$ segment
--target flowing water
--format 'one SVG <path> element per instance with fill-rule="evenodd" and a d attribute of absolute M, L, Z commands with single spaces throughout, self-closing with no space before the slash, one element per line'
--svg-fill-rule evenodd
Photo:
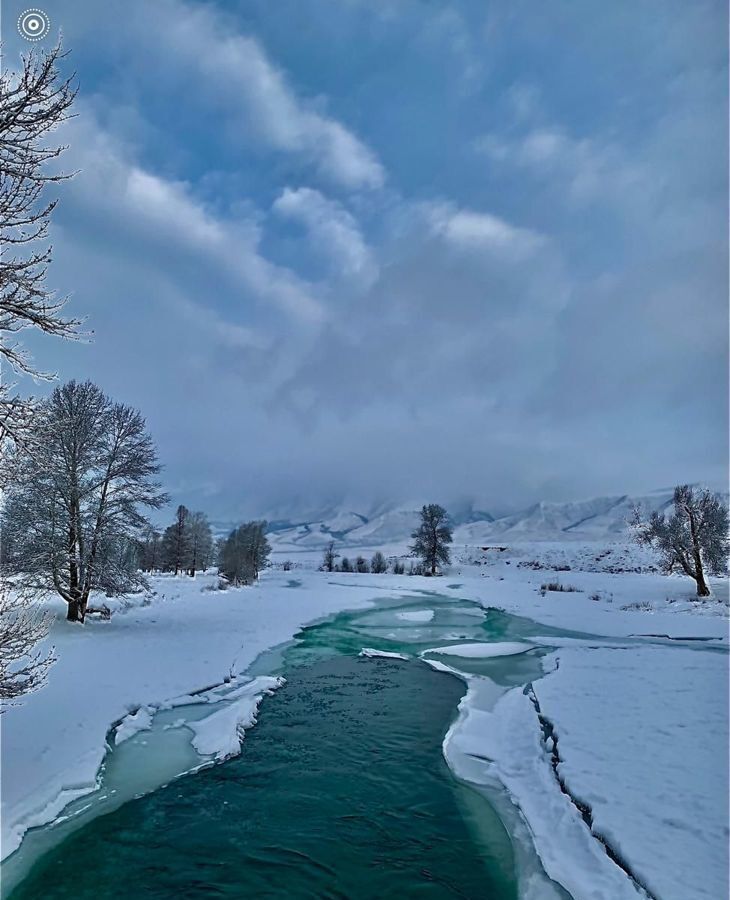
<path fill-rule="evenodd" d="M 343 614 L 301 631 L 294 643 L 262 655 L 248 674 L 284 674 L 287 683 L 263 701 L 256 726 L 246 732 L 241 756 L 183 778 L 174 777 L 210 763 L 192 750 L 187 723 L 209 714 L 211 698 L 157 713 L 152 727 L 111 751 L 99 792 L 70 806 L 62 823 L 28 833 L 21 849 L 3 867 L 12 900 L 51 898 L 284 897 L 288 898 L 475 897 L 503 900 L 517 897 L 519 869 L 539 870 L 539 862 L 513 840 L 518 823 L 496 793 L 492 801 L 453 778 L 443 759 L 441 745 L 466 689 L 463 680 L 428 667 L 417 655 L 430 648 L 461 642 L 520 641 L 552 629 L 469 603 L 425 593 L 422 598 L 383 601 L 369 611 Z M 495 700 L 504 690 L 541 676 L 541 649 L 519 655 L 490 659 L 439 659 L 491 680 Z M 359 657 L 362 647 L 408 655 L 409 660 Z M 213 699 L 216 705 L 228 703 L 225 686 Z"/>

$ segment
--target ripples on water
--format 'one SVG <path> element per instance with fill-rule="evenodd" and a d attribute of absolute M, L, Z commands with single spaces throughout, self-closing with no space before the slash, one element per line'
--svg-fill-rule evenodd
<path fill-rule="evenodd" d="M 460 897 L 502 900 L 517 897 L 512 846 L 503 826 L 489 805 L 451 777 L 440 746 L 466 688 L 459 679 L 433 671 L 422 662 L 357 658 L 363 645 L 411 653 L 452 640 L 513 640 L 526 635 L 525 620 L 456 605 L 441 608 L 426 600 L 419 606 L 434 609 L 434 620 L 420 626 L 398 617 L 397 607 L 335 617 L 329 622 L 305 629 L 284 655 L 268 654 L 255 667 L 260 672 L 284 671 L 288 683 L 262 704 L 258 725 L 246 734 L 242 756 L 168 785 L 87 823 L 44 856 L 11 896 L 13 900 L 48 898 L 161 898 L 248 897 L 307 898 Z M 539 658 L 469 661 L 505 684 L 522 683 L 539 670 Z"/>

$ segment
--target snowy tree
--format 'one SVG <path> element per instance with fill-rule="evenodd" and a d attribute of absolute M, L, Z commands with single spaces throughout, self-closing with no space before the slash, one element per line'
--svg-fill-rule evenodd
<path fill-rule="evenodd" d="M 248 523 L 243 527 L 246 529 L 248 545 L 254 580 L 258 579 L 261 571 L 268 565 L 268 560 L 271 550 L 270 545 L 266 536 L 267 522 L 261 520 Z"/>
<path fill-rule="evenodd" d="M 387 572 L 387 562 L 382 552 L 376 551 L 371 560 L 370 567 L 371 572 L 375 574 L 382 574 Z"/>
<path fill-rule="evenodd" d="M 432 576 L 436 574 L 437 567 L 450 564 L 449 544 L 453 541 L 451 524 L 446 510 L 438 504 L 430 504 L 422 506 L 420 526 L 411 534 L 414 541 L 410 549 L 412 553 L 422 559 L 424 569 Z"/>
<path fill-rule="evenodd" d="M 249 584 L 258 579 L 261 570 L 266 566 L 271 548 L 266 537 L 266 521 L 256 521 L 243 524 L 233 531 L 219 546 L 219 554 L 218 563 L 220 572 L 229 583 L 235 586 Z"/>
<path fill-rule="evenodd" d="M 353 571 L 352 565 L 350 562 L 348 557 L 343 557 L 341 563 L 340 571 L 344 573 L 349 573 Z"/>
<path fill-rule="evenodd" d="M 355 570 L 359 573 L 364 574 L 369 572 L 369 567 L 368 562 L 362 555 L 358 555 L 355 562 Z"/>
<path fill-rule="evenodd" d="M 55 389 L 50 397 L 38 405 L 17 481 L 11 486 L 3 516 L 3 533 L 9 536 L 9 564 L 27 587 L 53 587 L 68 604 L 67 618 L 72 621 L 84 620 L 91 590 L 102 589 L 113 595 L 145 582 L 137 570 L 133 549 L 147 523 L 142 508 L 158 508 L 167 500 L 155 478 L 160 469 L 155 448 L 140 412 L 123 404 L 113 402 L 95 384 L 71 382 Z"/>
<path fill-rule="evenodd" d="M 53 649 L 43 652 L 37 649 L 38 643 L 48 635 L 53 613 L 41 611 L 28 594 L 18 590 L 11 591 L 7 585 L 0 581 L 0 703 L 6 704 L 42 686 L 45 681 L 48 670 L 55 659 Z"/>
<path fill-rule="evenodd" d="M 198 570 L 206 570 L 211 563 L 213 551 L 213 540 L 211 528 L 206 515 L 201 512 L 194 512 L 189 519 L 189 534 L 188 571 L 193 578 Z"/>
<path fill-rule="evenodd" d="M 150 524 L 144 531 L 139 543 L 138 556 L 139 554 L 139 567 L 145 572 L 154 572 L 161 568 L 161 556 L 162 536 L 158 529 Z"/>
<path fill-rule="evenodd" d="M 172 572 L 176 575 L 187 569 L 190 557 L 191 536 L 190 531 L 190 511 L 183 505 L 177 506 L 175 522 L 165 529 L 162 540 L 162 566 L 165 571 Z"/>
<path fill-rule="evenodd" d="M 64 299 L 55 296 L 45 283 L 52 252 L 47 242 L 51 217 L 57 201 L 47 197 L 48 188 L 67 178 L 52 167 L 65 148 L 53 145 L 49 138 L 53 131 L 69 117 L 76 92 L 71 80 L 60 77 L 58 66 L 63 54 L 58 46 L 49 52 L 31 53 L 23 58 L 21 73 L 4 70 L 0 73 L 0 263 L 0 477 L 7 484 L 12 476 L 13 450 L 19 445 L 23 446 L 32 423 L 32 402 L 17 395 L 9 376 L 11 372 L 31 374 L 35 379 L 52 377 L 37 368 L 17 336 L 30 328 L 65 338 L 77 337 L 80 321 L 63 315 Z"/>
<path fill-rule="evenodd" d="M 698 490 L 687 485 L 675 487 L 673 500 L 675 513 L 668 517 L 657 512 L 652 513 L 648 521 L 643 520 L 640 509 L 635 509 L 633 520 L 636 538 L 639 544 L 651 546 L 658 550 L 664 570 L 668 573 L 679 570 L 696 581 L 697 597 L 707 597 L 711 593 L 705 574 L 723 575 L 727 572 L 728 552 L 728 509 L 719 497 L 706 489 Z"/>
<path fill-rule="evenodd" d="M 335 571 L 336 561 L 339 555 L 339 554 L 335 552 L 335 545 L 334 541 L 330 541 L 326 547 L 323 554 L 323 559 L 321 567 L 322 571 L 331 572 Z"/>

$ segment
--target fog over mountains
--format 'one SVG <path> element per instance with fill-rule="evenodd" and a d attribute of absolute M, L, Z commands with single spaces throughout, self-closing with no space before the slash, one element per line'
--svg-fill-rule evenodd
<path fill-rule="evenodd" d="M 664 488 L 641 495 L 622 495 L 597 497 L 580 501 L 558 502 L 540 502 L 512 514 L 499 516 L 469 504 L 448 508 L 454 523 L 454 539 L 457 544 L 479 545 L 497 541 L 538 540 L 594 540 L 626 536 L 632 511 L 637 503 L 647 513 L 655 510 L 664 511 L 672 506 L 673 488 Z M 369 509 L 350 509 L 345 506 L 334 506 L 300 516 L 271 517 L 269 527 L 270 539 L 275 547 L 308 550 L 319 549 L 333 539 L 339 546 L 371 548 L 407 542 L 417 522 L 421 502 L 411 502 L 403 504 L 378 504 Z M 238 523 L 228 522 L 215 522 L 214 527 L 217 533 L 224 533 Z"/>

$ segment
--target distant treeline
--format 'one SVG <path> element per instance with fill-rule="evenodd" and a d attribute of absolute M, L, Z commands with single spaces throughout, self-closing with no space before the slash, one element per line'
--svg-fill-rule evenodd
<path fill-rule="evenodd" d="M 196 571 L 204 571 L 214 565 L 218 567 L 219 573 L 226 582 L 236 586 L 251 583 L 258 579 L 260 572 L 267 564 L 271 549 L 266 536 L 267 523 L 263 521 L 250 521 L 232 530 L 228 536 L 214 543 L 212 532 L 206 515 L 201 512 L 190 512 L 183 504 L 177 508 L 175 521 L 162 532 L 150 526 L 139 543 L 139 567 L 145 572 L 169 572 L 175 574 L 186 573 L 194 578 Z"/>

